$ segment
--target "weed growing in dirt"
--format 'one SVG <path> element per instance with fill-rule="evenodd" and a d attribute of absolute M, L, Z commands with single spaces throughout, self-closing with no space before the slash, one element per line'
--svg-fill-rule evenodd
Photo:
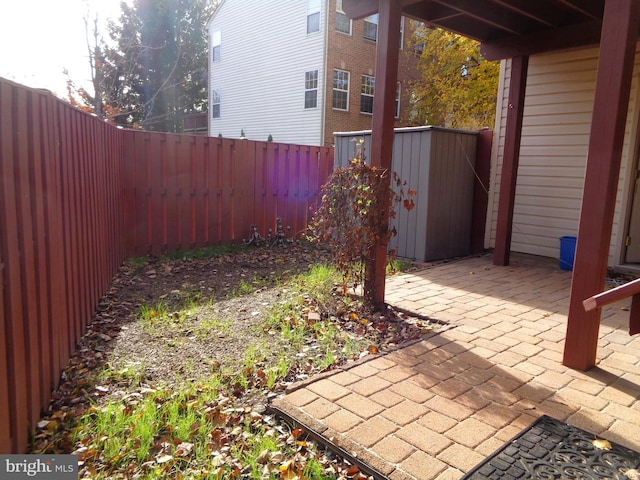
<path fill-rule="evenodd" d="M 166 305 L 159 301 L 155 306 L 151 306 L 144 304 L 139 307 L 139 319 L 145 328 L 151 330 L 165 322 L 169 317 L 169 313 Z"/>
<path fill-rule="evenodd" d="M 337 363 L 343 363 L 348 359 L 357 358 L 361 351 L 366 350 L 368 343 L 364 340 L 357 340 L 346 332 L 342 331 L 339 324 L 327 315 L 318 312 L 346 310 L 354 306 L 354 302 L 351 298 L 340 293 L 340 274 L 335 268 L 325 264 L 316 264 L 307 272 L 296 276 L 288 285 L 290 289 L 284 290 L 283 299 L 269 309 L 263 331 L 270 335 L 277 331 L 287 343 L 287 348 L 296 354 L 291 356 L 299 360 L 297 365 L 287 364 L 287 374 L 296 371 L 306 372 L 326 369 Z M 314 346 L 309 346 L 309 339 L 313 339 Z"/>
<path fill-rule="evenodd" d="M 228 318 L 221 319 L 216 313 L 210 313 L 202 318 L 196 328 L 195 333 L 198 339 L 203 340 L 212 335 L 226 336 L 231 330 L 232 320 Z"/>
<path fill-rule="evenodd" d="M 105 368 L 98 373 L 97 380 L 100 383 L 116 383 L 128 386 L 129 387 L 136 387 L 142 385 L 145 377 L 144 370 L 144 365 L 140 362 L 128 362 L 123 365 L 117 365 L 107 364 Z"/>

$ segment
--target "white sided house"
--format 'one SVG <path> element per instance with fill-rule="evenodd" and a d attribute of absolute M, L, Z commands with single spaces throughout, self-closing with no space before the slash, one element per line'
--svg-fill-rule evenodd
<path fill-rule="evenodd" d="M 511 251 L 553 257 L 559 257 L 559 237 L 577 234 L 579 222 L 595 90 L 599 49 L 595 47 L 530 56 L 529 61 L 513 222 Z M 625 138 L 616 201 L 614 221 L 609 252 L 608 266 L 640 267 L 640 189 L 636 188 L 639 169 L 638 160 L 640 149 L 640 49 L 636 49 L 632 85 L 625 130 Z M 491 170 L 491 184 L 485 242 L 485 247 L 495 247 L 500 179 L 504 152 L 506 120 L 508 109 L 508 91 L 511 60 L 502 62 Z"/>
<path fill-rule="evenodd" d="M 313 2 L 290 0 L 223 0 L 208 23 L 210 51 L 209 60 L 209 135 L 240 139 L 242 132 L 246 138 L 265 141 L 271 136 L 277 142 L 317 145 L 322 145 L 322 106 L 325 93 L 323 89 L 325 75 L 323 62 L 324 56 L 326 11 L 325 3 L 318 0 Z"/>

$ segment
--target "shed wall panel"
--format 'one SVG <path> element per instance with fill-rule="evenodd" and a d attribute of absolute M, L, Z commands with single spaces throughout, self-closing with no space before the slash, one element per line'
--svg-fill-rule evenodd
<path fill-rule="evenodd" d="M 406 194 L 410 188 L 416 192 L 413 198 L 416 207 L 409 212 L 400 205 L 396 206 L 397 217 L 389 223 L 399 234 L 390 240 L 390 248 L 397 248 L 397 256 L 404 258 L 426 261 L 448 258 L 469 254 L 470 246 L 473 191 L 475 179 L 474 168 L 478 133 L 432 127 L 397 128 L 394 137 L 392 168 L 399 176 Z M 335 166 L 346 166 L 355 155 L 359 139 L 363 140 L 364 152 L 367 159 L 370 143 L 370 131 L 339 133 L 335 134 Z"/>

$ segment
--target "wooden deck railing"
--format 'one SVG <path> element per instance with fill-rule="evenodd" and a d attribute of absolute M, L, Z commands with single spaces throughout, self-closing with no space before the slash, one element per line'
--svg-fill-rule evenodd
<path fill-rule="evenodd" d="M 333 148 L 328 148 L 120 130 L 76 109 L 45 91 L 31 89 L 0 78 L 0 453 L 20 453 L 27 447 L 29 432 L 47 406 L 51 392 L 58 384 L 61 372 L 86 327 L 113 274 L 127 257 L 209 246 L 237 243 L 251 235 L 251 223 L 265 233 L 267 226 L 275 229 L 277 216 L 295 232 L 304 229 L 310 209 L 333 166 Z"/>
<path fill-rule="evenodd" d="M 630 311 L 629 334 L 634 335 L 640 333 L 640 278 L 630 282 L 593 296 L 583 301 L 583 304 L 586 311 L 590 311 L 621 300 L 631 297 L 632 301 Z"/>

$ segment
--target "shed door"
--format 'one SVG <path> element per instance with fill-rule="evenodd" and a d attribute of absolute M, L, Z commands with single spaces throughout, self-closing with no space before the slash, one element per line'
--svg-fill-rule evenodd
<path fill-rule="evenodd" d="M 626 263 L 640 263 L 640 177 L 640 170 L 636 170 L 636 177 L 633 198 L 629 227 L 627 240 L 627 244 L 625 260 Z"/>

